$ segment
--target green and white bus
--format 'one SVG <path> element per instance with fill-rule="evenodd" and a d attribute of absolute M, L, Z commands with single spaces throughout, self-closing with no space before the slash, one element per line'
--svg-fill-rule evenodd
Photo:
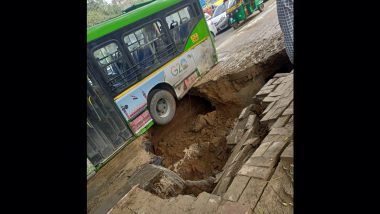
<path fill-rule="evenodd" d="M 197 80 L 215 65 L 217 60 L 215 47 L 200 5 L 199 0 L 154 0 L 129 8 L 121 15 L 87 29 L 87 54 L 88 92 L 88 126 L 93 129 L 99 127 L 97 131 L 88 131 L 88 137 L 94 140 L 113 135 L 125 140 L 142 134 L 155 123 L 162 125 L 169 123 L 174 118 L 176 107 L 176 100 L 180 99 L 187 93 Z M 107 125 L 95 123 L 104 123 L 106 117 L 110 121 Z M 100 132 L 104 133 L 98 133 L 96 138 L 92 133 Z M 113 143 L 114 139 L 108 139 Z"/>

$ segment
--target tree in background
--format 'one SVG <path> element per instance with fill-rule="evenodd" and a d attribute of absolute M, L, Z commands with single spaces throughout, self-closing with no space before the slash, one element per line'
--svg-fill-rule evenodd
<path fill-rule="evenodd" d="M 90 27 L 96 24 L 117 16 L 121 15 L 123 10 L 135 4 L 141 3 L 144 2 L 149 1 L 151 0 L 112 0 L 111 3 L 106 2 L 108 1 L 102 0 L 87 0 L 87 27 Z M 203 4 L 202 7 L 205 3 L 207 4 L 211 2 L 215 2 L 217 0 L 200 0 L 200 3 Z"/>
<path fill-rule="evenodd" d="M 134 4 L 135 4 L 147 1 L 145 0 L 114 0 L 110 3 L 108 3 L 104 0 L 87 0 L 87 27 L 89 27 L 114 17 L 121 15 L 123 10 L 129 7 Z"/>
<path fill-rule="evenodd" d="M 149 0 L 112 0 L 112 3 L 115 4 L 120 5 L 123 9 L 123 10 L 135 4 L 141 3 Z"/>

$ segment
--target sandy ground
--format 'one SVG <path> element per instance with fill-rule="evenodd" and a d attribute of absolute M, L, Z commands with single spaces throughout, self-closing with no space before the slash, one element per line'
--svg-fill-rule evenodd
<path fill-rule="evenodd" d="M 130 175 L 134 172 L 137 167 L 145 163 L 149 162 L 152 155 L 145 151 L 141 145 L 142 137 L 139 137 L 132 143 L 123 148 L 118 154 L 96 173 L 94 177 L 89 180 L 87 186 L 87 205 L 88 213 L 103 213 L 101 212 L 94 212 L 98 209 L 102 210 L 102 207 L 107 207 L 108 201 L 111 197 L 120 191 Z"/>

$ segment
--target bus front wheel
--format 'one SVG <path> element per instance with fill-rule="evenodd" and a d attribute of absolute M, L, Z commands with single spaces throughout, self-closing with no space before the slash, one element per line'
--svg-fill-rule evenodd
<path fill-rule="evenodd" d="M 150 97 L 148 105 L 149 111 L 153 120 L 158 124 L 160 125 L 164 125 L 169 123 L 173 118 L 175 114 L 176 108 L 176 102 L 173 96 L 169 91 L 160 89 L 155 89 L 150 93 Z"/>

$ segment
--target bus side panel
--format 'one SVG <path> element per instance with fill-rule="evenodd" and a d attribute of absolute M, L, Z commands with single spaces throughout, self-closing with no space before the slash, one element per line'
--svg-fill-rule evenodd
<path fill-rule="evenodd" d="M 202 76 L 212 68 L 217 62 L 216 50 L 214 45 L 211 39 L 210 33 L 205 18 L 201 18 L 191 33 L 185 47 L 185 50 L 193 49 L 194 60 L 196 63 L 197 68 L 201 76 Z"/>
<path fill-rule="evenodd" d="M 151 76 L 149 76 L 144 80 L 143 80 L 131 90 L 130 90 L 122 96 L 114 101 L 118 107 L 123 114 L 124 117 L 128 122 L 133 132 L 136 134 L 147 125 L 153 121 L 147 109 L 147 98 L 149 93 L 151 89 L 159 83 L 164 81 L 164 72 L 158 72 Z"/>
<path fill-rule="evenodd" d="M 147 97 L 150 91 L 159 83 L 165 82 L 172 86 L 178 98 L 181 98 L 191 86 L 187 87 L 179 87 L 179 85 L 183 85 L 183 80 L 189 77 L 196 69 L 196 65 L 193 58 L 193 50 L 183 54 L 169 62 L 157 70 L 129 89 L 122 93 L 123 95 L 115 100 L 116 104 L 129 124 L 134 133 L 136 134 L 153 120 L 147 110 Z M 178 87 L 182 90 L 177 90 Z"/>
<path fill-rule="evenodd" d="M 208 37 L 208 38 L 194 49 L 194 54 L 193 52 L 195 62 L 197 62 L 197 64 L 196 65 L 201 76 L 202 76 L 210 70 L 216 63 L 215 54 L 215 50 L 213 47 L 212 42 L 210 37 Z"/>
<path fill-rule="evenodd" d="M 162 70 L 165 74 L 165 80 L 163 80 L 175 88 L 185 79 L 192 73 L 196 70 L 196 64 L 194 60 L 194 56 L 193 51 L 189 51 L 182 54 L 178 57 L 176 58 L 172 61 L 166 64 L 164 69 Z M 176 92 L 177 97 L 180 97 L 181 93 L 180 93 Z"/>
<path fill-rule="evenodd" d="M 190 89 L 201 76 L 208 72 L 215 63 L 215 59 L 214 56 L 215 50 L 212 45 L 210 38 L 207 39 L 185 53 L 187 56 L 191 56 L 192 62 L 194 63 L 195 67 L 189 70 L 185 73 L 184 77 L 181 82 L 175 85 L 175 91 L 178 98 L 182 98 Z"/>
<path fill-rule="evenodd" d="M 215 65 L 217 60 L 215 47 L 211 40 L 210 33 L 208 29 L 207 24 L 203 17 L 196 25 L 191 33 L 185 46 L 185 53 L 186 57 L 189 61 L 193 62 L 195 67 L 191 66 L 184 72 L 174 85 L 176 94 L 179 99 L 183 97 L 187 92 L 201 76 L 211 69 L 212 66 Z M 170 77 L 170 74 L 166 75 Z M 180 65 L 178 68 L 181 69 Z"/>

